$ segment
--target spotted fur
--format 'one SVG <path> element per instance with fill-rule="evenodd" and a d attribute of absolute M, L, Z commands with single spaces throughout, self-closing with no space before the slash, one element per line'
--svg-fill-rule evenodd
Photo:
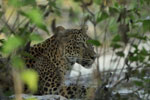
<path fill-rule="evenodd" d="M 30 57 L 25 57 L 26 61 L 27 68 L 31 68 L 37 71 L 39 75 L 39 86 L 38 93 L 41 94 L 58 94 L 66 97 L 67 98 L 72 98 L 77 97 L 77 93 L 79 97 L 82 97 L 86 95 L 87 90 L 88 89 L 83 86 L 78 86 L 78 87 L 74 85 L 69 86 L 65 86 L 63 83 L 64 81 L 64 77 L 67 71 L 71 68 L 73 64 L 77 63 L 82 65 L 82 66 L 86 68 L 90 68 L 94 61 L 96 56 L 96 54 L 92 45 L 86 42 L 91 38 L 86 34 L 87 28 L 88 27 L 84 27 L 80 29 L 65 29 L 61 26 L 60 26 L 56 28 L 56 31 L 54 35 L 43 42 L 32 46 L 29 50 L 28 53 L 32 56 Z"/>

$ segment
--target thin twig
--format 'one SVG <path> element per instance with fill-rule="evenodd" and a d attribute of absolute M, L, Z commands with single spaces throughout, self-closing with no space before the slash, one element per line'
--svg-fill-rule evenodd
<path fill-rule="evenodd" d="M 6 23 L 2 18 L 1 20 L 7 27 L 11 33 L 15 34 L 15 31 L 7 24 L 9 23 Z"/>

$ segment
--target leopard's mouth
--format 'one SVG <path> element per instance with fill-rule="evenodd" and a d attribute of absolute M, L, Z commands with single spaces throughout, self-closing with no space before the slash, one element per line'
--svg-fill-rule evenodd
<path fill-rule="evenodd" d="M 80 61 L 82 60 L 77 60 L 77 63 L 81 65 L 86 68 L 91 68 L 93 63 L 94 63 L 94 60 L 90 60 L 86 59 L 87 60 L 84 60 Z"/>
<path fill-rule="evenodd" d="M 76 63 L 77 63 L 81 65 L 86 68 L 91 68 L 93 63 L 94 63 L 95 59 L 96 58 L 92 59 L 87 59 L 74 57 L 67 57 L 68 60 L 71 65 L 72 65 Z"/>

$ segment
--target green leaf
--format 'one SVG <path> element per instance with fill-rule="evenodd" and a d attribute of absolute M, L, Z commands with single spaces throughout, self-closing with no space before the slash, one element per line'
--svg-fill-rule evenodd
<path fill-rule="evenodd" d="M 4 33 L 5 34 L 9 33 L 9 30 L 6 26 L 5 24 L 1 29 L 0 31 Z"/>
<path fill-rule="evenodd" d="M 113 34 L 116 34 L 118 31 L 118 23 L 117 23 L 115 18 L 111 18 L 110 22 L 109 23 L 109 27 L 108 27 L 110 32 Z"/>
<path fill-rule="evenodd" d="M 144 79 L 144 82 L 149 83 L 150 83 L 150 79 Z"/>
<path fill-rule="evenodd" d="M 138 57 L 136 56 L 129 56 L 128 60 L 132 62 L 137 61 L 138 61 Z"/>
<path fill-rule="evenodd" d="M 119 8 L 120 4 L 119 6 L 118 2 L 115 2 L 114 5 L 114 7 Z"/>
<path fill-rule="evenodd" d="M 30 36 L 30 40 L 35 41 L 41 41 L 42 39 L 42 37 L 40 35 L 36 34 L 31 34 Z"/>
<path fill-rule="evenodd" d="M 139 86 L 143 86 L 143 82 L 141 81 L 134 81 L 135 85 Z"/>
<path fill-rule="evenodd" d="M 150 19 L 146 19 L 148 20 L 144 20 L 143 23 L 143 27 L 144 31 L 150 31 Z"/>
<path fill-rule="evenodd" d="M 136 33 L 129 33 L 128 36 L 134 38 L 138 36 L 140 34 Z"/>
<path fill-rule="evenodd" d="M 20 69 L 24 68 L 25 65 L 24 62 L 21 57 L 15 56 L 13 58 L 12 56 L 11 62 L 14 68 L 15 67 Z"/>
<path fill-rule="evenodd" d="M 8 4 L 14 7 L 20 7 L 21 5 L 21 1 L 19 0 L 8 0 Z"/>
<path fill-rule="evenodd" d="M 113 46 L 113 49 L 117 49 L 122 47 L 120 44 L 112 42 L 111 45 L 112 48 Z"/>
<path fill-rule="evenodd" d="M 149 50 L 148 52 L 145 48 L 142 48 L 142 50 L 140 52 L 141 55 L 146 56 L 150 56 L 148 54 Z"/>
<path fill-rule="evenodd" d="M 0 19 L 2 17 L 4 13 L 1 11 L 0 12 Z"/>
<path fill-rule="evenodd" d="M 58 8 L 55 1 L 50 0 L 49 3 L 48 1 L 49 6 L 56 8 Z"/>
<path fill-rule="evenodd" d="M 120 52 L 116 52 L 116 55 L 122 57 L 124 57 L 125 56 L 123 51 L 118 51 Z"/>
<path fill-rule="evenodd" d="M 4 42 L 3 49 L 3 53 L 8 54 L 10 53 L 17 48 L 23 44 L 23 41 L 20 37 L 16 36 L 12 36 L 14 37 L 9 37 L 7 41 Z"/>
<path fill-rule="evenodd" d="M 8 0 L 8 4 L 15 7 L 21 7 L 23 5 L 30 5 L 35 6 L 36 5 L 36 1 L 34 0 Z"/>
<path fill-rule="evenodd" d="M 101 4 L 102 0 L 94 0 L 94 3 L 98 4 L 97 5 Z"/>
<path fill-rule="evenodd" d="M 140 54 L 139 53 L 138 59 L 142 64 L 145 59 L 145 56 L 144 56 Z"/>
<path fill-rule="evenodd" d="M 26 100 L 39 100 L 35 97 L 33 97 L 25 99 Z"/>
<path fill-rule="evenodd" d="M 56 9 L 54 10 L 56 15 L 59 16 L 61 16 L 61 14 L 60 10 Z"/>
<path fill-rule="evenodd" d="M 2 46 L 0 46 L 0 58 L 1 56 Z"/>
<path fill-rule="evenodd" d="M 2 43 L 3 44 L 5 40 L 4 39 L 0 39 L 0 43 Z"/>
<path fill-rule="evenodd" d="M 23 81 L 27 84 L 30 90 L 34 92 L 37 90 L 38 86 L 38 76 L 37 72 L 34 72 L 36 71 L 29 69 L 31 70 L 26 70 L 21 73 L 21 77 Z"/>
<path fill-rule="evenodd" d="M 117 8 L 113 7 L 109 7 L 109 12 L 112 14 L 118 13 L 119 12 Z"/>
<path fill-rule="evenodd" d="M 36 5 L 36 1 L 34 0 L 22 0 L 23 4 L 26 5 L 31 5 L 35 6 Z"/>
<path fill-rule="evenodd" d="M 147 40 L 147 36 L 138 36 L 137 38 L 141 40 L 145 40 L 146 41 Z"/>
<path fill-rule="evenodd" d="M 134 44 L 131 46 L 135 48 L 136 51 L 138 49 L 138 45 Z"/>
<path fill-rule="evenodd" d="M 88 40 L 87 43 L 90 43 L 96 46 L 100 46 L 102 44 L 97 40 Z"/>
<path fill-rule="evenodd" d="M 52 8 L 54 12 L 57 16 L 61 16 L 61 13 L 59 8 L 55 1 L 49 0 L 49 3 L 48 3 L 51 8 L 52 6 Z"/>
<path fill-rule="evenodd" d="M 142 36 L 141 34 L 135 33 L 131 33 L 127 35 L 130 37 L 135 38 L 142 40 L 146 40 L 145 41 L 147 40 L 147 36 Z"/>
<path fill-rule="evenodd" d="M 98 23 L 108 18 L 109 16 L 106 12 L 102 12 L 100 16 L 98 16 L 96 22 Z"/>
<path fill-rule="evenodd" d="M 48 30 L 45 24 L 44 25 L 44 21 L 42 17 L 42 13 L 37 9 L 30 9 L 32 10 L 24 11 L 19 12 L 24 16 L 30 19 L 30 21 L 36 25 L 36 26 L 45 31 L 48 33 Z"/>
<path fill-rule="evenodd" d="M 112 42 L 120 42 L 121 40 L 120 34 L 119 36 L 118 34 L 114 36 L 112 40 Z"/>

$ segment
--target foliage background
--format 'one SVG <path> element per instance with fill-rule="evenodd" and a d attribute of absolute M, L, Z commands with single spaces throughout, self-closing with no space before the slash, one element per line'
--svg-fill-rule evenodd
<path fill-rule="evenodd" d="M 149 34 L 150 28 L 150 16 L 149 14 L 150 10 L 149 6 L 150 2 L 149 0 L 36 0 L 2 0 L 0 7 L 0 50 L 1 58 L 5 58 L 5 63 L 0 63 L 1 72 L 8 73 L 12 74 L 12 79 L 14 83 L 15 93 L 22 93 L 22 83 L 26 83 L 30 89 L 34 92 L 37 90 L 37 86 L 38 76 L 36 72 L 31 70 L 24 69 L 24 62 L 21 56 L 25 54 L 23 50 L 27 48 L 31 41 L 31 45 L 39 42 L 52 35 L 53 28 L 56 23 L 56 26 L 61 25 L 67 28 L 79 28 L 81 25 L 88 24 L 89 28 L 89 35 L 95 40 L 88 41 L 96 46 L 95 51 L 100 55 L 95 64 L 95 68 L 94 72 L 96 72 L 95 77 L 98 89 L 95 95 L 94 99 L 97 100 L 101 97 L 101 100 L 109 99 L 110 95 L 119 98 L 116 100 L 122 100 L 123 98 L 122 94 L 119 91 L 119 87 L 124 88 L 128 90 L 128 94 L 127 92 L 126 95 L 135 95 L 140 100 L 148 100 L 150 97 L 150 86 L 149 88 L 150 81 L 149 77 L 150 57 L 150 50 L 149 52 L 150 40 Z M 9 66 L 8 63 L 10 63 L 10 68 L 9 73 L 7 68 L 3 72 L 2 68 Z M 21 100 L 21 98 L 18 94 L 18 100 Z M 5 93 L 6 96 L 12 93 Z M 109 59 L 107 59 L 107 55 L 110 55 Z M 3 84 L 0 89 L 4 87 Z M 97 93 L 102 94 L 98 96 Z M 2 80 L 1 85 L 4 79 L 0 79 Z M 3 59 L 0 61 L 3 62 Z M 115 94 L 112 93 L 115 91 Z"/>

